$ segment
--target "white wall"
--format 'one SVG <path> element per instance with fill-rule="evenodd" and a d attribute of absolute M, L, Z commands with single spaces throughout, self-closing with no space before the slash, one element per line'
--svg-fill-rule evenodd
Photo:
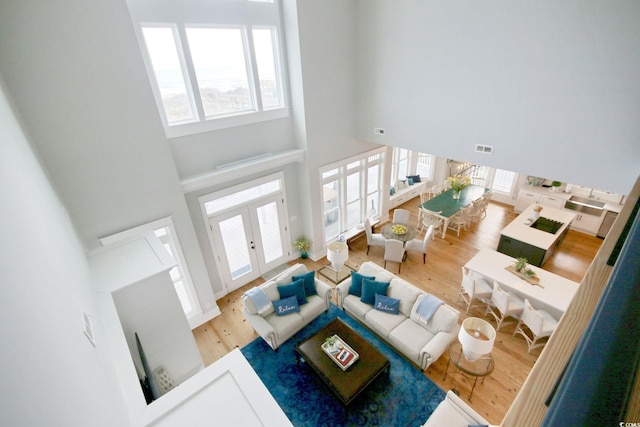
<path fill-rule="evenodd" d="M 51 181 L 71 215 L 86 249 L 98 247 L 98 239 L 163 217 L 172 216 L 200 302 L 205 311 L 216 306 L 206 269 L 180 185 L 177 171 L 158 114 L 124 0 L 101 2 L 86 0 L 53 1 L 43 0 L 31 0 L 22 2 L 3 2 L 0 7 L 0 46 L 0 71 L 22 117 L 34 146 L 43 160 Z"/>
<path fill-rule="evenodd" d="M 637 77 L 640 73 L 640 3 L 632 0 L 594 1 L 536 1 L 512 2 L 501 0 L 428 2 L 417 0 L 357 0 L 358 137 L 372 141 L 409 148 L 437 155 L 627 194 L 639 173 L 640 155 L 640 88 Z M 473 153 L 475 143 L 495 146 L 494 154 L 489 156 Z M 384 137 L 373 135 L 374 126 L 387 129 Z"/>
<path fill-rule="evenodd" d="M 3 425 L 14 426 L 56 425 L 61 426 L 124 426 L 129 425 L 104 331 L 91 285 L 91 279 L 83 249 L 63 206 L 51 187 L 7 101 L 5 86 L 0 84 L 0 198 L 2 202 L 0 217 L 0 268 L 2 275 L 0 321 L 0 360 L 2 383 L 0 410 Z M 91 316 L 96 339 L 95 348 L 83 334 L 82 310 Z"/>

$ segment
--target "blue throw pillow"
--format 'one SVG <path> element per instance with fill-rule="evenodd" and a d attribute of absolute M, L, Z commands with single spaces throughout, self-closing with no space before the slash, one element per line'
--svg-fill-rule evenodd
<path fill-rule="evenodd" d="M 277 286 L 281 300 L 282 299 L 292 296 L 297 296 L 298 304 L 301 305 L 306 304 L 307 302 L 304 286 L 302 280 L 298 280 L 286 285 L 281 285 Z"/>
<path fill-rule="evenodd" d="M 368 279 L 364 279 L 363 281 L 361 301 L 368 304 L 373 305 L 375 301 L 375 295 L 379 294 L 386 297 L 388 289 L 390 282 L 380 282 L 373 280 Z"/>
<path fill-rule="evenodd" d="M 362 287 L 363 279 L 368 279 L 373 280 L 376 278 L 373 276 L 365 276 L 358 273 L 359 272 L 352 271 L 351 276 L 351 284 L 348 293 L 357 297 L 361 297 L 362 293 Z"/>
<path fill-rule="evenodd" d="M 304 285 L 305 293 L 307 297 L 314 295 L 317 295 L 315 284 L 315 271 L 309 271 L 309 272 L 296 276 L 292 276 L 292 281 L 302 280 Z"/>
<path fill-rule="evenodd" d="M 375 294 L 375 298 L 374 309 L 384 312 L 392 314 L 398 314 L 399 310 L 400 300 L 380 295 L 381 294 Z"/>
<path fill-rule="evenodd" d="M 420 175 L 415 175 L 413 176 L 407 176 L 407 180 L 411 180 L 414 182 L 412 183 L 417 183 L 421 182 Z"/>
<path fill-rule="evenodd" d="M 290 297 L 275 301 L 272 302 L 274 306 L 276 316 L 283 316 L 292 313 L 296 312 L 300 312 L 300 309 L 298 303 L 297 297 L 295 295 Z"/>

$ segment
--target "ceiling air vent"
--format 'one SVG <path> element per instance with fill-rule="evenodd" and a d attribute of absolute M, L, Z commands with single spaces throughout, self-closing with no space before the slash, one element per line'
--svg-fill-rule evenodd
<path fill-rule="evenodd" d="M 475 151 L 481 153 L 488 154 L 492 154 L 493 150 L 493 146 L 484 145 L 476 144 L 475 147 Z"/>

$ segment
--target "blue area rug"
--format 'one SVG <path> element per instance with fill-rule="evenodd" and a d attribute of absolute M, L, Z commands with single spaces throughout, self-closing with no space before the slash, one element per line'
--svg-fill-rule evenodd
<path fill-rule="evenodd" d="M 336 306 L 332 304 L 328 313 L 321 315 L 285 343 L 275 352 L 260 337 L 240 350 L 247 359 L 293 424 L 298 427 L 307 426 L 419 426 L 424 423 L 438 405 L 445 397 L 445 392 L 385 343 Z M 336 317 L 340 318 L 389 359 L 391 367 L 389 376 L 382 374 L 345 409 L 328 388 L 306 364 L 297 362 L 296 344 L 309 337 Z"/>

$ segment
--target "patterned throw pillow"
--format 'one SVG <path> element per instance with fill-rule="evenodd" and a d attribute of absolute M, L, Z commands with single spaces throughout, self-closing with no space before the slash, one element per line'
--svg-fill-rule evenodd
<path fill-rule="evenodd" d="M 313 270 L 301 275 L 292 276 L 292 281 L 302 280 L 304 285 L 305 293 L 307 297 L 314 295 L 317 295 L 315 284 L 315 272 Z"/>
<path fill-rule="evenodd" d="M 294 294 L 293 296 L 279 300 L 273 302 L 274 307 L 276 316 L 283 316 L 292 313 L 296 312 L 300 312 L 297 298 Z"/>
<path fill-rule="evenodd" d="M 362 293 L 362 283 L 365 278 L 371 280 L 375 280 L 375 276 L 365 276 L 357 272 L 352 271 L 351 276 L 351 284 L 348 293 L 357 297 L 361 297 Z"/>
<path fill-rule="evenodd" d="M 399 312 L 400 300 L 398 299 L 387 297 L 379 294 L 375 294 L 374 309 L 384 312 L 397 315 Z"/>
<path fill-rule="evenodd" d="M 286 285 L 279 285 L 278 290 L 281 299 L 286 298 L 292 296 L 297 296 L 298 304 L 301 305 L 306 304 L 307 302 L 304 286 L 302 280 L 298 280 Z"/>
<path fill-rule="evenodd" d="M 380 282 L 373 280 L 367 279 L 363 280 L 361 301 L 367 304 L 373 305 L 375 301 L 375 295 L 379 294 L 383 296 L 387 296 L 387 293 L 390 282 Z"/>

